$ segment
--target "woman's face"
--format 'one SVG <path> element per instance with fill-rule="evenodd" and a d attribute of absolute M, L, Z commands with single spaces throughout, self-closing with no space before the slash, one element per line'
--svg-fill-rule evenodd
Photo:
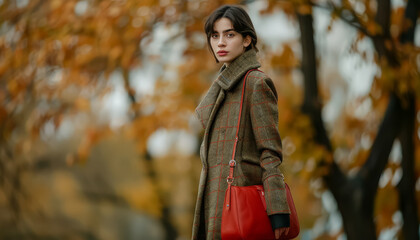
<path fill-rule="evenodd" d="M 239 56 L 244 52 L 246 47 L 248 47 L 251 42 L 250 36 L 243 38 L 241 34 L 235 31 L 233 28 L 232 22 L 227 18 L 220 18 L 214 23 L 214 27 L 213 32 L 210 37 L 210 41 L 212 49 L 215 55 L 219 62 L 226 63 L 227 65 Z"/>

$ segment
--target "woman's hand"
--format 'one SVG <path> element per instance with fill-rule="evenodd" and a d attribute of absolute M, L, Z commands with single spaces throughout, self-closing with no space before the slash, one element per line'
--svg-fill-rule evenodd
<path fill-rule="evenodd" d="M 286 228 L 279 228 L 275 229 L 275 238 L 276 240 L 280 239 L 280 238 L 283 234 L 286 235 L 287 235 L 289 231 L 289 227 L 284 227 Z"/>

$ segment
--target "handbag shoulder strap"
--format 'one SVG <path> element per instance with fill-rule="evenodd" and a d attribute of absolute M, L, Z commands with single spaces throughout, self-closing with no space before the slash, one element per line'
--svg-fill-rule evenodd
<path fill-rule="evenodd" d="M 227 176 L 227 181 L 229 185 L 231 185 L 233 181 L 233 171 L 236 164 L 235 157 L 238 140 L 239 129 L 240 125 L 242 112 L 244 97 L 245 88 L 246 84 L 246 80 L 249 73 L 255 70 L 262 72 L 260 70 L 256 69 L 250 69 L 246 74 L 244 77 L 243 82 L 242 92 L 241 97 L 240 107 L 239 111 L 238 122 L 236 131 L 235 140 L 233 148 L 231 160 L 229 162 L 230 169 L 229 174 L 228 178 Z"/>

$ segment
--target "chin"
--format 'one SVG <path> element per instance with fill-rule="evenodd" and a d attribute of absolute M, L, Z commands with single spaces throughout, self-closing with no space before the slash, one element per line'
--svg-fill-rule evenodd
<path fill-rule="evenodd" d="M 229 59 L 219 59 L 217 60 L 221 63 L 229 63 L 233 60 Z"/>

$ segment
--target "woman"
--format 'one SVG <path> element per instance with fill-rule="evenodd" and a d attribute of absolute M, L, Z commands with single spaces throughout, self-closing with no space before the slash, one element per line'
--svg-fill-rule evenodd
<path fill-rule="evenodd" d="M 221 224 L 224 196 L 227 186 L 226 178 L 229 173 L 228 163 L 231 157 L 235 136 L 241 99 L 243 79 L 248 70 L 257 69 L 260 65 L 256 58 L 257 48 L 257 36 L 251 20 L 246 12 L 238 6 L 225 5 L 215 10 L 208 18 L 205 25 L 205 31 L 207 35 L 208 45 L 217 62 L 223 63 L 220 73 L 197 108 L 196 113 L 205 130 L 205 134 L 200 150 L 200 154 L 203 166 L 200 178 L 197 202 L 195 212 L 192 239 L 221 239 Z M 282 161 L 281 141 L 278 130 L 277 94 L 273 83 L 269 77 L 262 72 L 254 70 L 247 75 L 243 110 L 239 133 L 239 140 L 236 151 L 235 184 L 239 186 L 245 186 L 263 184 L 266 194 L 267 211 L 277 240 L 283 234 L 287 234 L 289 225 L 289 209 L 287 203 L 282 176 L 278 168 Z"/>

